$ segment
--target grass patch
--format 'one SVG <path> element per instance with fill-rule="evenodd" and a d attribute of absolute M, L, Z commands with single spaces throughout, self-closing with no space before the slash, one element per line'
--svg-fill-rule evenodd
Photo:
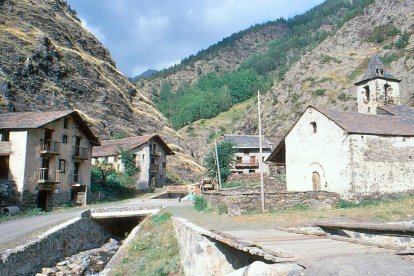
<path fill-rule="evenodd" d="M 154 275 L 183 275 L 183 270 L 180 263 L 179 249 L 175 234 L 171 217 L 171 213 L 164 212 L 147 219 L 143 223 L 142 228 L 129 246 L 126 256 L 123 259 L 114 269 L 114 275 Z"/>
<path fill-rule="evenodd" d="M 338 208 L 355 208 L 367 206 L 374 206 L 379 205 L 384 202 L 380 200 L 366 200 L 356 203 L 351 202 L 344 200 L 340 200 L 340 201 L 338 204 Z"/>
<path fill-rule="evenodd" d="M 383 62 L 385 66 L 387 66 L 393 62 L 398 60 L 404 56 L 401 54 L 395 53 L 391 53 L 393 54 L 387 54 L 382 57 L 381 58 L 381 59 Z"/>
<path fill-rule="evenodd" d="M 228 188 L 243 187 L 247 187 L 260 185 L 260 183 L 258 182 L 251 182 L 235 181 L 232 181 L 228 182 L 222 183 L 222 187 L 223 189 Z"/>
<path fill-rule="evenodd" d="M 36 216 L 41 215 L 43 215 L 47 212 L 42 211 L 42 209 L 38 208 L 32 208 L 25 211 L 12 215 L 8 215 L 0 214 L 0 222 L 2 222 L 6 221 L 20 218 Z"/>

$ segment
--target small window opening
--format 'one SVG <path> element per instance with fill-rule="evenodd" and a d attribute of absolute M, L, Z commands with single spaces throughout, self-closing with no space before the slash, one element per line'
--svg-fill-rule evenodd
<path fill-rule="evenodd" d="M 62 138 L 62 143 L 67 144 L 68 142 L 68 136 L 67 135 L 63 135 Z"/>
<path fill-rule="evenodd" d="M 237 164 L 241 164 L 242 162 L 242 157 L 236 157 L 236 162 Z"/>
<path fill-rule="evenodd" d="M 59 159 L 58 165 L 58 169 L 60 172 L 61 173 L 65 173 L 66 171 L 66 160 L 62 159 Z"/>
<path fill-rule="evenodd" d="M 384 92 L 385 90 L 384 95 L 384 99 L 387 100 L 388 100 L 388 95 L 389 97 L 388 93 L 389 95 L 390 85 L 386 84 L 384 86 Z"/>
<path fill-rule="evenodd" d="M 366 86 L 364 87 L 365 91 L 365 96 L 368 102 L 370 99 L 370 91 L 369 86 Z"/>
<path fill-rule="evenodd" d="M 311 122 L 312 127 L 313 129 L 313 133 L 317 133 L 317 126 L 316 122 Z"/>
<path fill-rule="evenodd" d="M 65 129 L 68 129 L 69 122 L 69 118 L 64 118 L 64 125 L 63 125 Z"/>
<path fill-rule="evenodd" d="M 384 70 L 382 69 L 376 69 L 376 73 L 380 75 L 383 75 L 384 74 Z"/>

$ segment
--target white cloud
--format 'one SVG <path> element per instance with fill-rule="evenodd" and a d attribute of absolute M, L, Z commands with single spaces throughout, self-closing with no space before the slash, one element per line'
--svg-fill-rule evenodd
<path fill-rule="evenodd" d="M 89 24 L 88 24 L 86 20 L 81 18 L 81 23 L 83 28 L 84 28 L 90 32 L 99 39 L 102 43 L 106 43 L 107 39 L 107 38 L 103 31 L 102 31 L 100 27 L 93 26 Z"/>

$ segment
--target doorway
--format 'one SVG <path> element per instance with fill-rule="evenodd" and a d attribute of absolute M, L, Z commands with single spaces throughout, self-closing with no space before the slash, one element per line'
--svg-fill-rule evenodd
<path fill-rule="evenodd" d="M 50 192 L 48 191 L 40 191 L 38 192 L 37 201 L 37 207 L 43 210 L 44 211 L 48 211 L 48 207 L 49 201 Z"/>
<path fill-rule="evenodd" d="M 318 172 L 313 172 L 312 175 L 312 183 L 313 189 L 314 191 L 321 190 L 321 181 L 320 176 Z"/>

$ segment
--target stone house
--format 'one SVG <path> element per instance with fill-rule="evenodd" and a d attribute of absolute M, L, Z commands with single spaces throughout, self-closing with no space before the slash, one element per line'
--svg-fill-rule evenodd
<path fill-rule="evenodd" d="M 13 112 L 0 114 L 0 186 L 2 194 L 9 198 L 16 196 L 15 203 L 22 208 L 37 207 L 48 210 L 53 206 L 71 202 L 82 204 L 86 203 L 86 195 L 90 182 L 90 162 L 92 147 L 100 143 L 77 111 L 52 111 L 50 112 Z"/>
<path fill-rule="evenodd" d="M 363 197 L 378 194 L 398 193 L 414 189 L 414 122 L 414 110 L 400 104 L 399 81 L 386 71 L 384 66 L 378 57 L 374 56 L 369 63 L 368 68 L 362 81 L 356 83 L 357 91 L 358 113 L 337 111 L 309 106 L 284 137 L 269 157 L 268 161 L 286 166 L 286 173 L 287 189 L 291 191 L 299 191 L 322 190 L 339 193 L 343 197 L 349 199 Z"/>
<path fill-rule="evenodd" d="M 166 184 L 166 155 L 174 155 L 174 153 L 162 139 L 159 135 L 155 134 L 156 135 L 135 136 L 122 139 L 102 141 L 100 147 L 94 147 L 92 155 L 92 164 L 96 164 L 98 162 L 104 162 L 114 165 L 117 171 L 122 171 L 123 169 L 122 163 L 118 154 L 121 149 L 126 150 L 130 150 L 134 153 L 137 167 L 139 171 L 138 176 L 137 187 L 144 190 L 155 186 L 160 187 Z"/>
<path fill-rule="evenodd" d="M 267 174 L 269 173 L 269 166 L 264 162 L 270 155 L 272 151 L 272 144 L 262 135 L 262 160 L 260 160 L 259 153 L 260 150 L 259 145 L 259 135 L 233 135 L 225 134 L 224 139 L 234 144 L 237 149 L 235 156 L 236 161 L 231 169 L 231 174 L 242 174 L 259 173 L 259 162 L 262 162 L 264 172 Z"/>

